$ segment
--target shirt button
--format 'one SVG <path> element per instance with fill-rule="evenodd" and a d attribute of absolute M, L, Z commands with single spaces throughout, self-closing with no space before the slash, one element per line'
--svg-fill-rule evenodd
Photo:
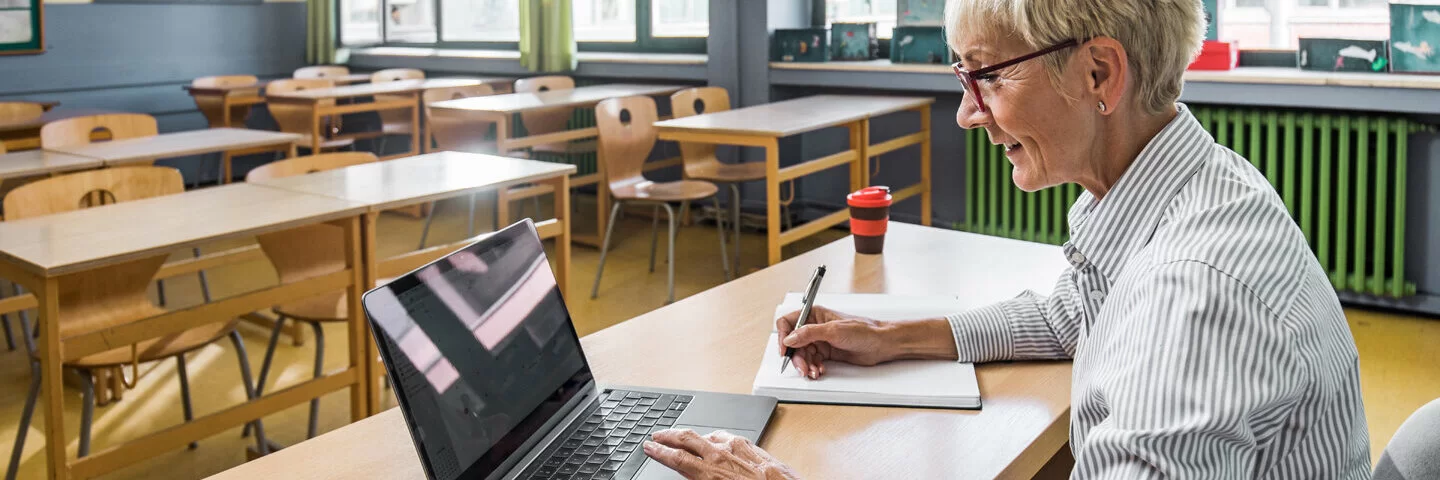
<path fill-rule="evenodd" d="M 1082 254 L 1077 251 L 1072 253 L 1069 258 L 1072 264 L 1077 265 L 1077 266 L 1085 263 L 1086 259 L 1083 254 Z"/>
<path fill-rule="evenodd" d="M 1088 295 L 1091 301 L 1095 302 L 1099 302 L 1103 301 L 1104 297 L 1104 293 L 1098 290 L 1091 290 Z"/>

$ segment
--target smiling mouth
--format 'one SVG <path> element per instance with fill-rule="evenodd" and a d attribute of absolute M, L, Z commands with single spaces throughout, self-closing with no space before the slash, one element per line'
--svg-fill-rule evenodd
<path fill-rule="evenodd" d="M 1021 145 L 1019 142 L 1011 144 L 1006 144 L 1004 145 L 1006 153 L 1011 153 L 1018 150 L 1023 147 Z"/>

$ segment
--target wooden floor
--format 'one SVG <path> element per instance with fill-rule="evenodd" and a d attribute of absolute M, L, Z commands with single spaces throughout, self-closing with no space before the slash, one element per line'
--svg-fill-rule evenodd
<path fill-rule="evenodd" d="M 1402 421 L 1415 409 L 1440 395 L 1440 378 L 1434 367 L 1440 364 L 1440 321 L 1347 309 L 1361 357 L 1363 387 L 1374 458 Z M 617 242 L 608 261 L 598 300 L 588 298 L 599 255 L 595 248 L 574 248 L 571 295 L 567 300 L 580 335 L 586 335 L 662 306 L 665 300 L 664 225 L 655 273 L 648 272 L 649 220 L 632 214 L 617 225 Z M 181 422 L 179 391 L 174 361 L 143 365 L 140 385 L 116 404 L 96 410 L 93 451 Z M 238 429 L 200 442 L 198 449 L 174 451 L 110 475 L 104 478 L 202 478 L 243 462 L 246 442 Z M 191 354 L 187 359 L 197 417 L 243 401 L 235 353 L 228 341 Z M 714 225 L 699 224 L 682 229 L 676 256 L 677 300 L 724 282 Z M 23 352 L 0 353 L 0 453 L 7 462 L 29 380 L 29 368 Z M 262 262 L 208 271 L 211 293 L 217 298 L 275 283 L 274 270 Z M 313 360 L 313 338 L 307 336 L 305 346 L 295 347 L 282 340 L 268 388 L 292 384 L 309 377 Z M 422 221 L 388 213 L 382 217 L 379 235 L 381 254 L 395 254 L 414 248 L 419 238 Z M 302 405 L 265 419 L 266 430 L 272 440 L 289 444 L 304 439 L 308 409 Z M 431 236 L 432 244 L 464 237 L 464 206 L 459 201 L 441 202 Z M 38 417 L 31 423 L 19 478 L 43 478 L 45 433 Z M 342 390 L 322 399 L 320 431 L 338 429 L 348 420 L 348 395 Z M 167 295 L 173 307 L 192 305 L 200 300 L 197 278 L 190 276 L 167 281 Z M 66 438 L 72 458 L 76 453 L 81 404 L 80 392 L 67 388 Z M 742 239 L 744 273 L 759 269 L 764 263 L 764 236 L 748 232 Z M 248 324 L 242 327 L 250 363 L 258 373 L 269 332 Z M 330 325 L 326 331 L 327 368 L 339 368 L 345 359 L 343 325 Z M 787 248 L 787 257 L 842 237 L 844 232 L 832 231 Z M 491 226 L 488 207 L 480 207 L 476 225 Z M 579 222 L 594 217 L 582 209 Z M 582 223 L 575 228 L 580 231 L 594 227 Z M 803 288 L 804 279 L 797 279 L 796 290 Z M 577 198 L 578 206 L 594 205 Z"/>

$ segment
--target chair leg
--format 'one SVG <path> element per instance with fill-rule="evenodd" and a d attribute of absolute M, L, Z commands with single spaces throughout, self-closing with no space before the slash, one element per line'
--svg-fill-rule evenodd
<path fill-rule="evenodd" d="M 677 220 L 676 213 L 672 207 L 667 203 L 662 203 L 666 211 L 669 224 L 668 266 L 667 293 L 666 305 L 674 302 L 674 275 L 675 263 L 674 258 L 676 234 L 676 226 Z"/>
<path fill-rule="evenodd" d="M 31 360 L 31 380 L 30 387 L 17 429 L 15 442 L 5 478 L 7 480 L 15 480 L 32 416 L 34 411 L 41 384 L 41 368 L 39 362 Z"/>
<path fill-rule="evenodd" d="M 83 406 L 82 412 L 79 451 L 78 452 L 78 458 L 83 458 L 89 455 L 91 443 L 91 431 L 93 420 L 95 405 L 95 389 L 92 374 L 89 370 L 79 370 L 82 387 Z"/>
<path fill-rule="evenodd" d="M 207 277 L 204 270 L 200 270 L 197 274 L 199 280 L 202 296 L 205 303 L 211 303 L 211 296 Z M 192 249 L 193 257 L 198 258 L 202 256 L 200 248 L 196 247 Z"/>
<path fill-rule="evenodd" d="M 254 386 L 254 393 L 256 397 L 263 395 L 265 385 L 279 337 L 283 329 L 283 324 L 287 318 L 283 315 L 278 315 L 271 333 L 267 348 L 257 381 Z M 249 435 L 252 426 L 248 425 L 242 431 L 242 437 Z M 248 362 L 246 367 L 248 371 Z"/>
<path fill-rule="evenodd" d="M 741 220 L 740 216 L 741 198 L 739 186 L 735 183 L 730 183 L 729 185 L 732 194 L 731 199 L 731 220 L 733 232 L 732 246 L 733 250 L 733 254 L 731 259 L 733 263 L 732 271 L 737 279 L 741 274 L 741 260 L 740 262 L 741 252 Z"/>
<path fill-rule="evenodd" d="M 541 202 L 540 201 L 539 196 L 532 196 L 532 204 L 534 208 L 535 212 L 532 217 L 536 222 L 540 221 L 540 217 L 542 214 Z"/>
<path fill-rule="evenodd" d="M 308 322 L 313 327 L 315 339 L 315 353 L 314 368 L 313 372 L 314 378 L 320 378 L 323 374 L 324 352 L 324 345 L 325 347 L 322 324 L 315 322 Z M 310 414 L 307 435 L 307 439 L 315 437 L 317 433 L 319 405 L 319 398 L 315 398 L 310 401 Z"/>
<path fill-rule="evenodd" d="M 0 315 L 0 324 L 3 324 L 7 347 L 9 351 L 14 351 L 16 347 L 13 337 L 12 326 L 9 316 L 7 315 Z"/>
<path fill-rule="evenodd" d="M 424 249 L 432 222 L 435 215 L 436 201 L 430 202 L 419 244 L 418 249 Z"/>
<path fill-rule="evenodd" d="M 237 330 L 231 330 L 229 336 L 236 351 L 242 378 L 242 382 L 246 392 L 247 400 L 254 400 L 260 396 L 256 386 L 252 381 L 250 366 L 242 337 Z M 265 435 L 262 420 L 258 419 L 246 425 L 248 429 L 253 426 L 256 435 L 257 451 L 262 454 L 269 454 L 269 442 Z"/>
<path fill-rule="evenodd" d="M 615 225 L 618 214 L 621 209 L 623 202 L 617 200 L 612 207 L 611 214 L 607 223 L 607 227 L 605 235 L 602 241 L 602 249 L 592 290 L 591 299 L 597 298 L 600 283 L 608 251 L 613 234 L 613 229 Z"/>
<path fill-rule="evenodd" d="M 163 279 L 157 279 L 156 282 L 158 306 L 165 307 L 167 303 L 166 299 L 165 288 Z"/>
<path fill-rule="evenodd" d="M 467 238 L 471 238 L 475 236 L 475 217 L 477 194 L 472 192 L 467 199 L 468 210 L 467 221 Z M 431 214 L 433 215 L 434 206 L 431 207 Z"/>
<path fill-rule="evenodd" d="M 177 369 L 177 374 L 180 384 L 184 423 L 190 423 L 193 419 L 193 410 L 188 378 L 188 373 L 185 359 L 183 354 L 176 355 Z M 190 442 L 189 449 L 193 450 L 199 447 L 197 442 Z"/>
<path fill-rule="evenodd" d="M 718 196 L 712 197 L 712 201 L 716 214 L 716 224 L 717 234 L 719 238 L 722 261 L 722 268 L 727 281 L 732 279 L 728 250 L 726 243 L 726 234 L 725 223 L 722 215 Z"/>
<path fill-rule="evenodd" d="M 649 272 L 653 274 L 655 267 L 655 260 L 658 238 L 658 223 L 659 205 L 655 205 L 652 210 L 652 239 L 650 251 L 649 266 Z"/>

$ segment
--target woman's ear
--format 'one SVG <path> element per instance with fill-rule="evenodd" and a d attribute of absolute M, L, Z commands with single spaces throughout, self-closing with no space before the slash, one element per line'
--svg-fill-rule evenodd
<path fill-rule="evenodd" d="M 1113 38 L 1102 36 L 1093 39 L 1082 45 L 1082 58 L 1086 60 L 1089 71 L 1089 77 L 1086 87 L 1086 93 L 1094 99 L 1101 114 L 1109 114 L 1122 106 L 1122 97 L 1128 75 L 1128 56 L 1123 45 Z M 1100 103 L 1106 107 L 1099 107 Z"/>

